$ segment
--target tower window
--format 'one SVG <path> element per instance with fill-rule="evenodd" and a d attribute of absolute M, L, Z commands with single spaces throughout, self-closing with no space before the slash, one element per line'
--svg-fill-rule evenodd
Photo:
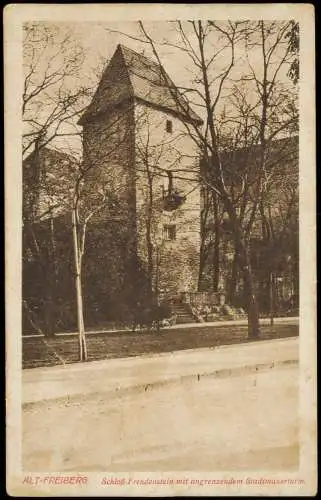
<path fill-rule="evenodd" d="M 171 133 L 173 132 L 173 124 L 171 120 L 167 120 L 166 123 L 166 132 Z"/>
<path fill-rule="evenodd" d="M 176 240 L 176 226 L 174 225 L 164 225 L 164 239 L 168 241 L 171 241 Z"/>

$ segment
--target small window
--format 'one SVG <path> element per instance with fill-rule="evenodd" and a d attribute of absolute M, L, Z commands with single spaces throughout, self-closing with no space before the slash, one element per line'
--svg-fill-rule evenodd
<path fill-rule="evenodd" d="M 176 240 L 176 226 L 174 225 L 165 225 L 164 228 L 164 239 L 168 241 L 171 241 Z"/>
<path fill-rule="evenodd" d="M 172 133 L 173 131 L 173 124 L 171 120 L 167 120 L 166 123 L 166 130 L 168 133 Z"/>

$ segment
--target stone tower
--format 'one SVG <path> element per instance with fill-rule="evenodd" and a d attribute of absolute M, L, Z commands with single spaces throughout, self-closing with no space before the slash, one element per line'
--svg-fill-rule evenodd
<path fill-rule="evenodd" d="M 92 165 L 95 182 L 103 183 L 112 195 L 118 208 L 114 214 L 114 238 L 117 242 L 117 227 L 127 232 L 128 250 L 137 256 L 150 283 L 151 288 L 162 296 L 173 297 L 183 291 L 197 291 L 200 242 L 200 211 L 199 156 L 195 143 L 188 132 L 189 128 L 202 125 L 202 120 L 195 113 L 161 66 L 150 59 L 119 44 L 105 70 L 92 101 L 79 122 L 83 127 L 83 147 L 84 165 Z M 110 210 L 106 215 L 107 219 L 111 217 Z"/>

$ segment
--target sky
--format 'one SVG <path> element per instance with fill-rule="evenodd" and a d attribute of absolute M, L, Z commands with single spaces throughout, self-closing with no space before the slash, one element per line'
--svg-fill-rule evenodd
<path fill-rule="evenodd" d="M 116 22 L 108 23 L 85 22 L 81 23 L 59 23 L 51 26 L 58 28 L 55 46 L 59 47 L 60 38 L 67 31 L 71 32 L 71 41 L 83 50 L 84 60 L 78 77 L 82 84 L 97 87 L 99 80 L 99 76 L 103 68 L 111 58 L 119 42 L 124 45 L 155 60 L 150 46 L 132 38 L 141 38 L 138 22 Z M 163 66 L 176 85 L 185 87 L 189 86 L 194 69 L 189 57 L 181 51 L 163 44 L 166 41 L 175 46 L 179 41 L 176 24 L 168 22 L 149 22 L 144 24 L 147 31 L 158 43 L 157 47 Z M 249 71 L 248 61 L 243 46 L 236 53 L 236 64 L 231 75 L 235 79 L 240 78 L 244 73 Z M 213 77 L 219 75 L 229 62 L 229 52 L 223 51 L 216 59 L 212 65 L 214 73 Z M 75 139 L 70 137 L 57 140 L 55 146 L 81 151 L 81 145 L 79 138 Z M 256 71 L 260 71 L 262 60 L 261 49 L 252 49 L 250 53 L 250 61 Z M 209 55 L 221 47 L 223 42 L 221 38 L 216 37 L 208 40 L 207 51 Z M 286 85 L 291 85 L 285 71 L 280 74 L 280 80 Z M 191 26 L 185 24 L 189 40 L 193 40 L 193 30 Z M 194 105 L 194 110 L 202 116 L 202 109 L 198 107 Z M 67 85 L 77 85 L 77 82 L 71 79 Z M 225 96 L 227 96 L 229 84 L 227 81 Z M 249 90 L 248 96 L 252 95 Z M 251 84 L 247 83 L 249 89 Z"/>

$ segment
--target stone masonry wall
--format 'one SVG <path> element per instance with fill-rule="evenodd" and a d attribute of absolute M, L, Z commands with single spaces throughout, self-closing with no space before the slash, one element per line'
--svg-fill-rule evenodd
<path fill-rule="evenodd" d="M 158 272 L 159 286 L 165 294 L 172 296 L 182 291 L 196 291 L 198 282 L 200 237 L 200 189 L 197 180 L 199 172 L 199 160 L 194 142 L 187 134 L 185 125 L 177 118 L 163 111 L 156 110 L 143 104 L 136 104 L 135 109 L 136 132 L 135 139 L 136 173 L 136 206 L 137 216 L 138 250 L 140 256 L 147 265 L 148 257 L 146 236 L 149 223 L 151 231 L 151 238 L 153 246 L 153 282 L 155 288 L 157 269 L 156 258 L 156 249 L 158 246 L 158 257 L 159 261 Z M 176 210 L 169 212 L 163 210 L 163 194 L 168 188 L 169 179 L 166 170 L 171 170 L 173 177 L 173 188 L 186 197 L 186 201 Z M 171 241 L 167 241 L 163 230 L 166 225 L 175 225 L 176 238 Z M 167 121 L 171 122 L 172 132 L 167 132 Z M 149 198 L 152 191 L 152 200 Z M 152 205 L 152 211 L 148 210 Z"/>
<path fill-rule="evenodd" d="M 84 162 L 92 162 L 91 184 L 96 190 L 104 185 L 114 193 L 116 202 L 115 212 L 110 206 L 105 217 L 101 217 L 101 223 L 114 224 L 115 230 L 113 238 L 117 241 L 117 232 L 126 230 L 128 235 L 128 254 L 132 250 L 143 264 L 144 272 L 148 273 L 148 243 L 147 232 L 150 227 L 150 240 L 152 244 L 152 286 L 155 291 L 157 278 L 158 287 L 165 295 L 172 296 L 182 291 L 196 291 L 198 283 L 200 235 L 200 189 L 197 181 L 199 162 L 195 146 L 191 138 L 187 136 L 184 124 L 174 116 L 136 102 L 135 109 L 129 99 L 101 118 L 84 125 Z M 167 173 L 168 169 L 173 175 L 173 187 L 186 197 L 186 201 L 174 212 L 163 211 L 163 196 L 168 188 L 169 179 Z M 165 225 L 175 226 L 176 238 L 170 242 L 165 239 L 164 229 Z M 166 124 L 169 119 L 172 124 L 172 133 L 166 131 Z M 132 275 L 126 278 L 128 283 L 137 279 Z M 106 255 L 106 266 L 108 266 L 108 255 Z M 119 281 L 124 282 L 123 276 Z"/>
<path fill-rule="evenodd" d="M 134 112 L 132 104 L 129 100 L 107 112 L 90 123 L 85 124 L 83 134 L 83 141 L 84 159 L 85 169 L 90 163 L 90 175 L 86 178 L 96 189 L 104 189 L 114 194 L 115 201 L 120 203 L 117 207 L 118 215 L 124 216 L 124 221 L 128 221 L 127 217 L 132 211 L 134 207 L 134 181 L 133 177 L 134 157 Z"/>
<path fill-rule="evenodd" d="M 136 238 L 134 152 L 134 113 L 131 101 L 126 101 L 121 105 L 106 113 L 98 119 L 84 126 L 84 157 L 85 167 L 90 161 L 93 167 L 89 181 L 90 190 L 97 190 L 102 189 L 108 192 L 108 202 L 106 208 L 97 217 L 96 225 L 97 229 L 96 234 L 109 241 L 99 242 L 94 244 L 104 248 L 104 259 L 98 263 L 101 282 L 105 282 L 104 289 L 114 290 L 115 303 L 119 304 L 127 301 L 136 280 Z M 93 259 L 95 259 L 95 252 L 93 248 Z"/>

